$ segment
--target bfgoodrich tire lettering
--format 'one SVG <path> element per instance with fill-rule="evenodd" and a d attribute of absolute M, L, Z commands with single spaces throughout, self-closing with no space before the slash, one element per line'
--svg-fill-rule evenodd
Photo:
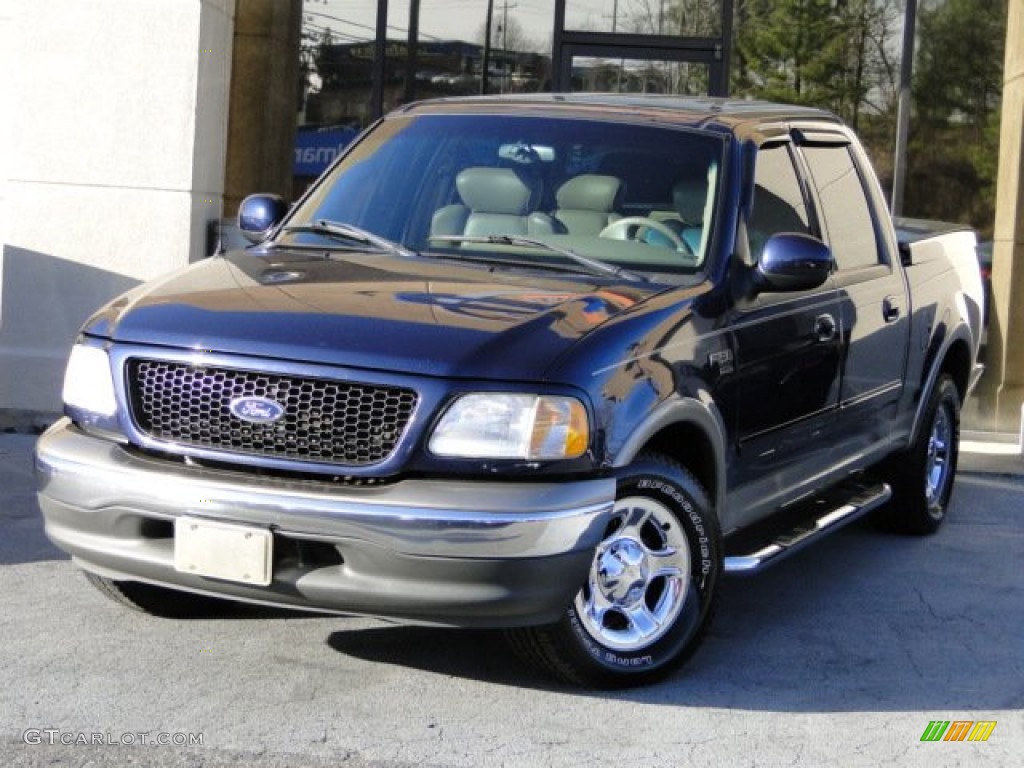
<path fill-rule="evenodd" d="M 510 633 L 514 647 L 524 656 L 569 682 L 606 687 L 622 687 L 652 682 L 670 673 L 692 654 L 705 634 L 712 615 L 717 580 L 721 569 L 720 531 L 704 489 L 691 473 L 660 454 L 642 454 L 619 481 L 614 513 L 595 554 L 589 577 L 558 623 L 548 626 L 515 630 Z"/>

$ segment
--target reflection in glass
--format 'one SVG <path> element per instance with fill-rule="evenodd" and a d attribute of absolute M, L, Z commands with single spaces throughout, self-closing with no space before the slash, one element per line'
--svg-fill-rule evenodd
<path fill-rule="evenodd" d="M 566 29 L 579 31 L 606 32 L 699 37 L 716 37 L 721 35 L 722 0 L 566 0 Z"/>
<path fill-rule="evenodd" d="M 619 59 L 574 57 L 573 62 L 571 87 L 572 91 L 597 92 L 670 94 L 685 96 L 703 96 L 709 93 L 709 70 L 707 65 L 693 62 L 651 61 L 631 59 Z"/>

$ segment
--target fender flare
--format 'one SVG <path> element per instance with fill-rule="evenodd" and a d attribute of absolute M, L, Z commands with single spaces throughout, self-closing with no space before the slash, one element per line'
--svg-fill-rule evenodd
<path fill-rule="evenodd" d="M 954 345 L 961 342 L 967 345 L 969 350 L 974 349 L 972 342 L 972 336 L 968 328 L 962 322 L 943 340 L 932 360 L 930 368 L 921 390 L 921 394 L 916 406 L 909 437 L 907 445 L 913 445 L 918 438 L 925 409 L 939 378 L 949 354 Z M 968 386 L 968 394 L 971 381 L 971 371 L 967 370 L 964 375 Z"/>
<path fill-rule="evenodd" d="M 666 428 L 681 425 L 694 426 L 706 436 L 711 447 L 715 478 L 714 507 L 720 520 L 725 509 L 726 491 L 726 468 L 727 434 L 724 421 L 717 407 L 706 392 L 701 399 L 674 397 L 660 403 L 633 429 L 629 437 L 616 453 L 611 466 L 615 469 L 627 467 L 654 436 Z"/>

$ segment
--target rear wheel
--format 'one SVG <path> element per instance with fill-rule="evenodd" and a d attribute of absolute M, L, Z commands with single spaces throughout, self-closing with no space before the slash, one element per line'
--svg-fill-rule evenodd
<path fill-rule="evenodd" d="M 943 374 L 936 383 L 928 402 L 918 437 L 908 450 L 890 460 L 888 476 L 893 486 L 894 495 L 887 511 L 887 521 L 899 531 L 918 535 L 934 533 L 944 521 L 952 492 L 958 457 L 960 406 L 959 391 L 949 374 Z"/>
<path fill-rule="evenodd" d="M 594 556 L 588 577 L 558 624 L 514 630 L 510 634 L 514 646 L 526 658 L 569 682 L 606 687 L 622 687 L 647 683 L 663 678 L 689 657 L 698 646 L 711 619 L 716 583 L 721 567 L 720 533 L 705 492 L 693 474 L 661 455 L 642 455 L 619 483 L 614 512 Z"/>
<path fill-rule="evenodd" d="M 233 606 L 233 602 L 187 592 L 169 589 L 139 582 L 125 581 L 116 581 L 87 571 L 83 574 L 91 584 L 108 598 L 124 606 L 156 616 L 168 618 L 197 618 L 213 616 L 226 613 Z"/>

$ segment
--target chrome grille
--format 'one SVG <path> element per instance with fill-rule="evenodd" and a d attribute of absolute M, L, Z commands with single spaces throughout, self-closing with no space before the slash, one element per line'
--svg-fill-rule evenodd
<path fill-rule="evenodd" d="M 400 441 L 418 401 L 417 394 L 410 389 L 217 367 L 197 366 L 171 361 L 131 359 L 126 367 L 133 419 L 141 433 L 160 440 L 221 451 L 303 461 L 326 462 L 352 466 L 374 464 L 388 457 Z M 285 413 L 274 423 L 253 423 L 237 418 L 229 408 L 233 399 L 250 397 L 271 399 L 282 406 Z"/>

